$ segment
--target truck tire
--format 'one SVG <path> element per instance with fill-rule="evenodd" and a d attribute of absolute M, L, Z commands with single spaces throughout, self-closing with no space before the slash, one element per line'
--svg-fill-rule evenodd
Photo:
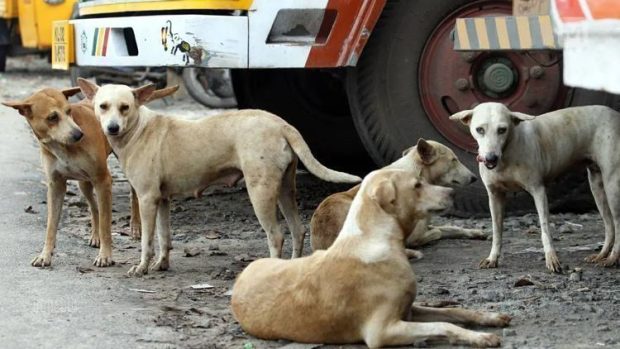
<path fill-rule="evenodd" d="M 313 153 L 322 163 L 335 169 L 363 174 L 375 166 L 366 153 L 356 132 L 350 114 L 340 72 L 328 70 L 292 69 L 262 69 L 258 70 L 231 70 L 235 94 L 239 108 L 253 108 L 267 110 L 281 117 L 294 126 L 300 131 Z"/>
<path fill-rule="evenodd" d="M 511 15 L 511 2 L 499 0 L 452 0 L 438 2 L 434 0 L 390 0 L 387 4 L 356 66 L 348 71 L 346 82 L 347 93 L 355 125 L 365 147 L 377 165 L 385 165 L 398 158 L 403 150 L 413 144 L 421 137 L 436 140 L 452 147 L 461 161 L 478 173 L 474 154 L 476 150 L 475 142 L 464 127 L 448 120 L 448 115 L 485 101 L 497 101 L 507 103 L 513 109 L 535 115 L 570 105 L 597 104 L 610 104 L 610 95 L 563 87 L 561 83 L 561 56 L 553 52 L 534 53 L 522 52 L 459 53 L 452 50 L 453 31 L 455 18 L 488 15 Z M 474 185 L 458 190 L 453 214 L 461 216 L 488 215 L 488 198 L 481 181 Z M 561 180 L 548 188 L 550 207 L 566 207 L 567 201 L 577 193 L 589 190 L 584 170 Z M 521 213 L 533 209 L 533 201 L 527 193 L 513 193 L 507 200 L 507 213 Z M 573 208 L 592 208 L 592 201 L 581 201 L 568 204 Z M 495 76 L 486 70 L 499 65 L 501 69 Z"/>
<path fill-rule="evenodd" d="M 7 45 L 0 45 L 0 72 L 5 72 L 6 68 L 6 61 L 8 53 L 8 50 L 9 46 Z"/>
<path fill-rule="evenodd" d="M 235 98 L 229 71 L 225 69 L 186 68 L 184 68 L 182 74 L 183 81 L 186 88 L 191 97 L 206 107 L 218 109 L 227 108 L 233 108 L 237 106 Z"/>

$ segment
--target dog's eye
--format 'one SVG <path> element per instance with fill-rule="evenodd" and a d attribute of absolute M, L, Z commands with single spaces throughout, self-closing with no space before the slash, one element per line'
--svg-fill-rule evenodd
<path fill-rule="evenodd" d="M 497 133 L 500 134 L 504 134 L 507 130 L 508 129 L 504 127 L 500 127 L 499 129 L 498 127 Z"/>
<path fill-rule="evenodd" d="M 123 104 L 119 107 L 119 109 L 121 113 L 125 113 L 129 109 L 129 105 Z"/>
<path fill-rule="evenodd" d="M 100 109 L 105 111 L 106 110 L 108 109 L 108 104 L 104 103 L 103 103 L 99 105 Z"/>
<path fill-rule="evenodd" d="M 67 108 L 66 110 L 66 114 L 69 115 L 71 114 L 71 108 Z"/>
<path fill-rule="evenodd" d="M 413 186 L 417 189 L 419 189 L 422 185 L 420 182 L 415 182 L 417 183 Z"/>
<path fill-rule="evenodd" d="M 480 127 L 478 127 L 477 129 L 476 127 L 476 132 L 480 134 L 480 135 L 484 135 L 485 131 L 484 128 Z"/>
<path fill-rule="evenodd" d="M 47 117 L 47 121 L 50 122 L 57 122 L 59 117 L 58 118 L 58 114 L 55 112 L 51 114 Z"/>

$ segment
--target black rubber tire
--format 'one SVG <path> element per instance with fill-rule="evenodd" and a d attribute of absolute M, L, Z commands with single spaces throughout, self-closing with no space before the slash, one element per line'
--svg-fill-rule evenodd
<path fill-rule="evenodd" d="M 219 96 L 209 88 L 207 90 L 201 81 L 200 81 L 198 76 L 204 68 L 184 68 L 182 74 L 183 81 L 186 88 L 191 97 L 206 107 L 219 109 L 222 108 L 234 108 L 238 105 L 234 96 Z M 222 83 L 226 83 L 224 80 Z M 209 77 L 209 82 L 211 81 Z"/>
<path fill-rule="evenodd" d="M 252 108 L 267 110 L 281 117 L 298 129 L 310 147 L 316 158 L 331 168 L 363 174 L 375 166 L 365 152 L 352 121 L 341 77 L 343 71 L 335 70 L 286 69 L 262 69 L 260 70 L 232 70 L 233 85 L 239 109 Z"/>
<path fill-rule="evenodd" d="M 478 166 L 473 155 L 464 151 L 453 145 L 438 132 L 427 117 L 422 105 L 418 83 L 418 68 L 423 49 L 432 32 L 442 19 L 470 0 L 437 1 L 433 0 L 399 1 L 393 0 L 388 2 L 356 66 L 347 72 L 346 87 L 353 118 L 358 134 L 371 157 L 380 167 L 399 158 L 402 150 L 414 144 L 419 137 L 436 140 L 452 147 L 461 161 L 477 173 Z M 488 216 L 488 197 L 482 184 L 479 180 L 475 185 L 458 190 L 453 214 L 460 216 Z M 585 171 L 549 187 L 550 208 L 565 206 L 568 199 L 588 188 Z M 570 105 L 591 104 L 609 104 L 609 95 L 583 90 L 573 90 Z M 533 201 L 528 193 L 511 193 L 507 203 L 507 212 L 515 214 L 533 210 Z M 584 202 L 577 202 L 573 206 L 583 206 Z M 584 204 L 589 207 L 594 207 L 590 202 Z"/>
<path fill-rule="evenodd" d="M 6 68 L 6 63 L 9 47 L 8 45 L 0 45 L 0 72 L 5 72 Z"/>

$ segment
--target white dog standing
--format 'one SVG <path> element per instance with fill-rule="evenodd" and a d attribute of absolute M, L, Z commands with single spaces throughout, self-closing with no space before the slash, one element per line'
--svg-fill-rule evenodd
<path fill-rule="evenodd" d="M 318 162 L 297 130 L 280 118 L 265 111 L 255 110 L 233 111 L 197 120 L 187 120 L 161 115 L 143 106 L 155 90 L 153 84 L 136 89 L 123 85 L 108 85 L 100 87 L 82 78 L 78 82 L 84 94 L 93 101 L 95 112 L 125 174 L 137 193 L 142 223 L 142 247 L 140 264 L 131 268 L 128 274 L 138 276 L 147 273 L 150 261 L 154 255 L 153 236 L 157 225 L 160 254 L 153 270 L 167 270 L 169 266 L 170 228 L 170 199 L 175 196 L 191 195 L 199 197 L 206 188 L 214 184 L 234 185 L 243 177 L 255 213 L 267 236 L 271 257 L 281 257 L 283 237 L 276 215 L 278 205 L 290 228 L 293 239 L 293 257 L 301 257 L 305 233 L 298 212 L 295 196 L 295 179 L 298 157 L 310 172 L 327 181 L 354 183 L 361 181 L 359 177 L 329 169 Z"/>
<path fill-rule="evenodd" d="M 613 266 L 619 261 L 620 252 L 620 113 L 604 106 L 573 107 L 535 116 L 511 111 L 501 103 L 483 103 L 470 110 L 462 111 L 451 116 L 451 120 L 459 120 L 467 126 L 478 144 L 478 157 L 480 174 L 488 193 L 493 226 L 493 240 L 490 255 L 479 264 L 483 268 L 496 268 L 500 253 L 503 224 L 505 193 L 509 191 L 526 190 L 534 199 L 541 226 L 541 236 L 544 249 L 547 268 L 554 272 L 561 272 L 561 265 L 553 246 L 549 223 L 549 212 L 545 184 L 581 161 L 586 164 L 592 193 L 605 225 L 605 243 L 600 253 L 586 258 L 587 262 L 596 262 L 604 266 Z"/>

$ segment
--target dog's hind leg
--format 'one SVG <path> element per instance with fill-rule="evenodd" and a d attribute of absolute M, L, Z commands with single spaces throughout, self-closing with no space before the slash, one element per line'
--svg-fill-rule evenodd
<path fill-rule="evenodd" d="M 604 183 L 604 187 L 610 211 L 613 219 L 614 227 L 614 231 L 613 246 L 608 256 L 600 261 L 599 262 L 600 265 L 608 267 L 616 265 L 620 259 L 620 175 L 615 167 L 610 173 L 603 172 Z"/>
<path fill-rule="evenodd" d="M 367 330 L 364 339 L 369 348 L 376 348 L 390 346 L 402 346 L 430 340 L 443 340 L 455 344 L 464 344 L 479 347 L 496 347 L 500 345 L 501 341 L 500 337 L 492 333 L 485 333 L 468 330 L 447 322 L 413 322 L 397 321 L 390 324 L 379 326 L 374 330 Z"/>
<path fill-rule="evenodd" d="M 107 173 L 94 183 L 98 208 L 99 208 L 99 234 L 100 246 L 99 253 L 92 265 L 99 267 L 105 267 L 113 265 L 115 263 L 112 259 L 112 240 L 111 231 L 112 209 L 112 179 L 109 173 Z"/>
<path fill-rule="evenodd" d="M 139 240 L 141 235 L 141 224 L 139 206 L 139 201 L 136 194 L 135 189 L 131 186 L 131 213 L 130 224 L 131 238 L 134 240 Z"/>
<path fill-rule="evenodd" d="M 84 196 L 87 202 L 91 215 L 91 236 L 89 242 L 89 246 L 94 247 L 99 247 L 100 243 L 99 236 L 99 211 L 98 207 L 97 202 L 94 195 L 92 183 L 88 181 L 79 181 L 78 185 L 80 190 Z"/>
<path fill-rule="evenodd" d="M 597 207 L 604 223 L 605 235 L 605 239 L 604 244 L 600 253 L 591 255 L 585 258 L 585 261 L 592 263 L 599 262 L 608 256 L 614 242 L 614 224 L 612 215 L 605 192 L 604 184 L 602 179 L 602 175 L 599 168 L 592 166 L 588 167 L 588 176 L 591 190 Z"/>
<path fill-rule="evenodd" d="M 296 201 L 296 185 L 295 180 L 297 161 L 296 158 L 288 167 L 283 176 L 278 203 L 281 211 L 285 218 L 291 232 L 293 243 L 293 247 L 292 258 L 296 258 L 301 257 L 303 250 L 303 244 L 305 236 L 305 230 L 301 222 L 301 221 Z"/>
<path fill-rule="evenodd" d="M 51 265 L 52 254 L 55 247 L 57 230 L 62 211 L 62 206 L 64 197 L 66 190 L 66 180 L 57 178 L 55 179 L 48 179 L 47 201 L 48 205 L 46 234 L 46 238 L 43 250 L 39 256 L 35 257 L 31 263 L 32 266 L 39 267 L 43 267 Z"/>
<path fill-rule="evenodd" d="M 284 238 L 277 220 L 276 212 L 281 183 L 282 173 L 275 174 L 257 173 L 243 176 L 245 177 L 247 190 L 256 215 L 262 228 L 266 231 L 271 258 L 281 258 Z"/>
<path fill-rule="evenodd" d="M 459 308 L 436 308 L 412 305 L 411 310 L 411 321 L 418 322 L 434 322 L 438 321 L 464 324 L 469 325 L 477 325 L 499 327 L 504 327 L 508 325 L 511 320 L 510 316 L 503 314 L 463 309 Z"/>
<path fill-rule="evenodd" d="M 168 270 L 169 266 L 169 252 L 171 248 L 170 218 L 170 200 L 163 199 L 158 203 L 156 227 L 160 251 L 158 260 L 151 269 L 161 271 Z"/>

